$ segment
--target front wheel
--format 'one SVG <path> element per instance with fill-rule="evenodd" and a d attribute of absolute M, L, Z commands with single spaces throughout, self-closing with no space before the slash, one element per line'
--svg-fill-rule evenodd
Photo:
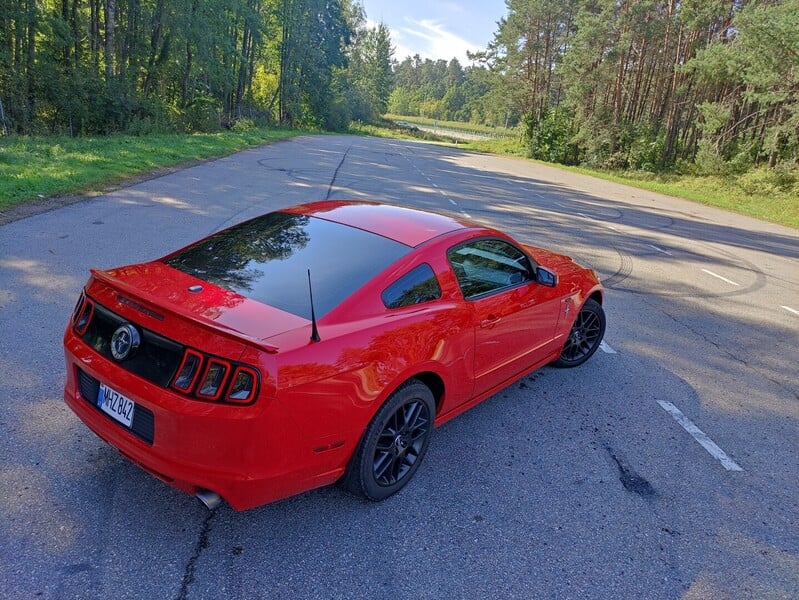
<path fill-rule="evenodd" d="M 589 359 L 599 347 L 604 336 L 606 325 L 606 319 L 604 311 L 601 305 L 593 299 L 588 299 L 579 311 L 560 356 L 552 365 L 562 368 L 576 367 Z"/>
<path fill-rule="evenodd" d="M 342 483 L 350 492 L 362 495 L 373 501 L 380 501 L 395 493 L 405 486 L 418 468 L 427 450 L 434 423 L 435 405 L 433 395 L 427 386 L 417 380 L 411 380 L 394 392 L 377 412 L 367 428 L 351 460 Z"/>

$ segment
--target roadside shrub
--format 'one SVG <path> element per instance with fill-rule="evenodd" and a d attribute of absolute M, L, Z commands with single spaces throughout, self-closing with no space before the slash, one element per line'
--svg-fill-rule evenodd
<path fill-rule="evenodd" d="M 527 140 L 530 156 L 537 159 L 569 165 L 576 164 L 578 159 L 578 146 L 572 142 L 573 134 L 572 116 L 562 109 L 557 108 L 545 111 L 539 120 L 534 119 L 532 115 L 528 115 L 525 119 L 525 136 Z"/>
<path fill-rule="evenodd" d="M 194 98 L 190 104 L 186 106 L 183 112 L 183 128 L 188 132 L 214 132 L 220 129 L 222 106 L 220 102 L 211 96 L 202 95 Z"/>
<path fill-rule="evenodd" d="M 235 121 L 231 128 L 234 132 L 242 132 L 251 130 L 257 128 L 256 124 L 252 118 L 245 117 Z"/>

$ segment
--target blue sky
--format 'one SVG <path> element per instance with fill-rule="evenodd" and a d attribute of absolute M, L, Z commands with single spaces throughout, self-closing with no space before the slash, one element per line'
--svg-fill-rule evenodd
<path fill-rule="evenodd" d="M 441 59 L 449 60 L 456 56 L 463 66 L 470 64 L 466 57 L 466 50 L 483 50 L 493 38 L 497 28 L 496 22 L 506 15 L 506 0 L 359 0 L 365 10 L 369 24 L 374 25 L 381 21 L 389 27 L 396 50 L 394 56 L 399 62 L 409 55 L 418 53 L 422 58 Z"/>

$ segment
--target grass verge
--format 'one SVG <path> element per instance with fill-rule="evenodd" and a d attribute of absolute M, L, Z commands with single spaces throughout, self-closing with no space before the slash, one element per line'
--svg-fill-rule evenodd
<path fill-rule="evenodd" d="M 643 189 L 678 197 L 794 228 L 799 230 L 799 173 L 796 168 L 792 173 L 778 172 L 765 168 L 753 169 L 745 173 L 713 176 L 704 176 L 684 174 L 658 174 L 643 172 L 626 172 L 616 173 L 555 165 L 570 170 Z"/>
<path fill-rule="evenodd" d="M 255 128 L 250 130 L 199 134 L 158 134 L 142 136 L 116 135 L 105 137 L 72 138 L 66 137 L 14 137 L 0 138 L 0 212 L 25 203 L 63 194 L 90 194 L 128 179 L 160 169 L 199 160 L 223 156 L 239 150 L 308 133 L 300 130 Z"/>

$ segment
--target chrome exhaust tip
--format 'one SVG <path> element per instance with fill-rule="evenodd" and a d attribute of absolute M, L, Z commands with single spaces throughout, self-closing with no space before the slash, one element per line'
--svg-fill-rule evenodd
<path fill-rule="evenodd" d="M 212 511 L 218 507 L 222 503 L 222 499 L 219 494 L 209 490 L 202 489 L 196 493 L 196 498 L 198 498 L 207 509 Z"/>

